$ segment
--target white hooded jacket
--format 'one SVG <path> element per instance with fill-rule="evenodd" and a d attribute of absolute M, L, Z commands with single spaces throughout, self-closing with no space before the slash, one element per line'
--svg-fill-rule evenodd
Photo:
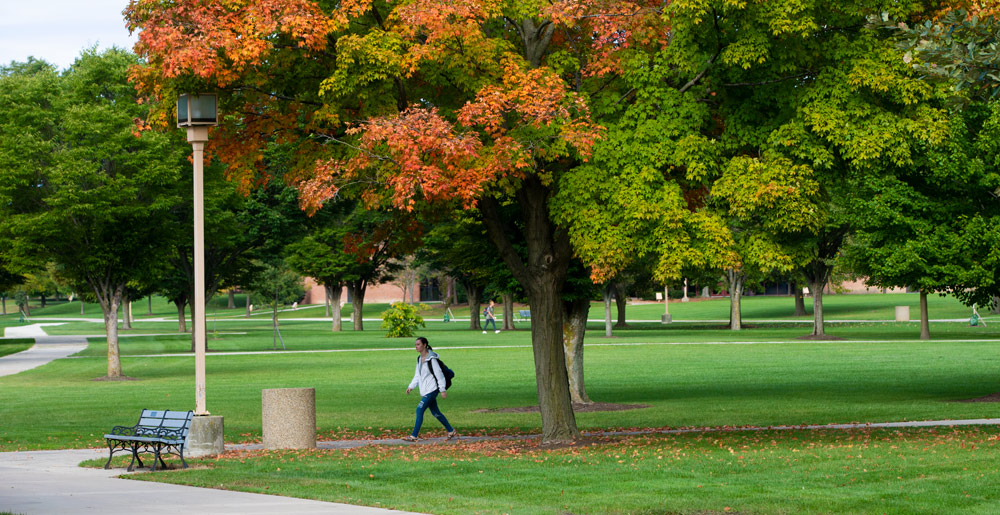
<path fill-rule="evenodd" d="M 420 357 L 418 357 L 414 376 L 408 388 L 413 389 L 419 385 L 419 391 L 421 396 L 427 395 L 438 390 L 443 393 L 446 391 L 446 381 L 440 365 L 438 353 L 432 351 L 428 351 L 426 364 Z"/>

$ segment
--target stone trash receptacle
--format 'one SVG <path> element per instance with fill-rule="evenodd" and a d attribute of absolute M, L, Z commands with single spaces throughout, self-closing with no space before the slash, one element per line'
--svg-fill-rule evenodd
<path fill-rule="evenodd" d="M 895 306 L 895 322 L 906 322 L 910 321 L 910 306 Z"/>
<path fill-rule="evenodd" d="M 262 423 L 263 443 L 264 449 L 295 449 L 316 448 L 315 388 L 280 388 L 280 389 L 262 389 Z"/>

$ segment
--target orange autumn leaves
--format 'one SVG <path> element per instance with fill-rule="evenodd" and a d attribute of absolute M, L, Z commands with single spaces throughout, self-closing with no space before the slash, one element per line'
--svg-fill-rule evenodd
<path fill-rule="evenodd" d="M 316 174 L 301 184 L 303 207 L 312 213 L 338 193 L 338 184 L 369 180 L 377 181 L 386 187 L 365 189 L 365 200 L 372 205 L 386 200 L 395 208 L 412 210 L 419 198 L 430 202 L 456 199 L 469 208 L 488 185 L 506 177 L 520 178 L 541 158 L 558 158 L 572 151 L 587 157 L 602 128 L 591 122 L 588 107 L 581 97 L 568 91 L 564 83 L 547 69 L 525 69 L 513 58 L 505 64 L 505 75 L 501 84 L 485 86 L 473 100 L 457 111 L 457 125 L 444 118 L 437 108 L 413 107 L 396 116 L 376 118 L 353 127 L 347 132 L 358 136 L 358 152 L 348 160 L 324 160 L 316 164 Z"/>
<path fill-rule="evenodd" d="M 168 9 L 158 0 L 131 0 L 124 12 L 131 32 L 141 28 L 135 48 L 136 52 L 149 60 L 149 66 L 136 69 L 134 77 L 143 86 L 150 87 L 156 82 L 189 74 L 208 80 L 222 88 L 242 78 L 248 70 L 259 64 L 273 48 L 275 33 L 289 34 L 300 46 L 313 50 L 321 50 L 326 46 L 328 34 L 332 26 L 331 20 L 312 2 L 305 0 L 232 0 L 212 2 L 197 0 L 175 0 Z"/>
<path fill-rule="evenodd" d="M 361 195 L 368 204 L 383 203 L 409 211 L 420 201 L 457 200 L 470 207 L 492 184 L 542 171 L 538 164 L 566 157 L 585 158 L 602 130 L 592 122 L 586 100 L 572 91 L 563 72 L 544 67 L 532 69 L 519 52 L 518 19 L 529 18 L 559 27 L 553 39 L 560 48 L 580 49 L 582 74 L 600 75 L 618 70 L 619 54 L 633 42 L 664 44 L 667 32 L 663 12 L 668 1 L 563 0 L 552 2 L 514 2 L 498 0 L 408 0 L 379 5 L 369 0 L 345 0 L 326 13 L 317 2 L 306 0 L 179 0 L 165 4 L 156 0 L 131 0 L 125 12 L 131 30 L 140 32 L 135 50 L 148 63 L 132 71 L 138 87 L 152 97 L 170 97 L 192 78 L 212 88 L 234 91 L 244 105 L 212 135 L 212 152 L 226 162 L 244 186 L 260 179 L 267 143 L 294 135 L 301 139 L 290 176 L 300 186 L 303 208 L 313 212 L 348 184 L 361 185 Z M 319 62 L 341 52 L 336 43 L 380 32 L 400 44 L 378 49 L 396 54 L 371 61 L 373 81 L 389 80 L 423 86 L 427 75 L 453 75 L 460 90 L 475 98 L 457 111 L 441 110 L 433 97 L 398 114 L 339 125 L 346 115 L 367 109 L 371 102 L 337 107 L 335 97 L 324 97 L 322 76 L 315 88 L 324 105 L 304 103 L 273 95 L 272 78 L 295 71 L 282 66 L 296 66 L 290 50 Z M 341 151 L 331 151 L 319 141 L 337 142 Z M 398 69 L 386 70 L 377 63 L 399 63 Z M 160 113 L 159 124 L 166 125 L 167 113 Z M 319 117 L 334 123 L 317 124 Z"/>

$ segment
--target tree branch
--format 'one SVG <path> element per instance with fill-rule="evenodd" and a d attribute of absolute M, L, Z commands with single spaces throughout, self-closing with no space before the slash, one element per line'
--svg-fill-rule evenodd
<path fill-rule="evenodd" d="M 771 84 L 793 79 L 805 77 L 816 74 L 812 71 L 809 71 L 804 73 L 780 78 L 770 80 L 755 82 L 733 83 L 728 83 L 722 85 L 725 87 L 733 87 L 756 86 Z"/>

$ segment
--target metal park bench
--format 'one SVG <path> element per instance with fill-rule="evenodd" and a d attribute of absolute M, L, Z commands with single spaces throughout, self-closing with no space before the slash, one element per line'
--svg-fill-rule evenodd
<path fill-rule="evenodd" d="M 132 454 L 132 460 L 127 470 L 131 472 L 136 461 L 143 466 L 139 453 L 154 453 L 153 469 L 155 472 L 157 460 L 165 467 L 162 454 L 174 454 L 180 457 L 184 468 L 188 467 L 183 455 L 184 448 L 193 416 L 193 411 L 176 411 L 143 409 L 136 426 L 115 426 L 110 433 L 105 435 L 109 448 L 109 459 L 103 468 L 108 469 L 115 452 L 129 450 Z"/>
<path fill-rule="evenodd" d="M 525 320 L 530 319 L 530 310 L 519 310 L 519 317 L 520 319 Z"/>

